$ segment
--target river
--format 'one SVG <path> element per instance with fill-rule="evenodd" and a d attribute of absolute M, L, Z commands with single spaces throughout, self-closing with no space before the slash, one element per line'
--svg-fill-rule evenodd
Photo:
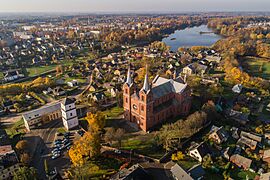
<path fill-rule="evenodd" d="M 217 41 L 223 37 L 213 33 L 206 33 L 200 34 L 200 32 L 211 32 L 213 31 L 206 26 L 208 25 L 200 25 L 202 26 L 187 28 L 182 30 L 178 30 L 176 31 L 172 34 L 167 37 L 162 39 L 162 42 L 164 42 L 169 46 L 170 46 L 172 51 L 177 51 L 178 48 L 181 47 L 202 46 L 210 46 L 214 44 Z"/>

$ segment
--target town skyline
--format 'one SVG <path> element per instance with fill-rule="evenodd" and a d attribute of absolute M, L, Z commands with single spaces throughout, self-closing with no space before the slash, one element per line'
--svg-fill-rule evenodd
<path fill-rule="evenodd" d="M 29 0 L 21 1 L 17 0 L 5 1 L 1 0 L 0 13 L 13 12 L 11 13 L 22 12 L 56 12 L 61 13 L 65 12 L 100 13 L 145 13 L 149 12 L 154 13 L 166 13 L 197 12 L 238 12 L 242 11 L 249 12 L 269 12 L 270 2 L 266 0 L 253 1 L 247 0 L 228 1 L 222 0 L 217 3 L 213 0 L 207 0 L 202 3 L 198 0 L 179 0 L 181 1 L 173 0 L 165 1 L 161 0 L 153 1 L 154 0 L 142 1 L 144 0 L 132 1 L 116 0 L 112 4 L 110 0 L 105 0 L 90 2 L 83 0 L 74 1 L 70 0 L 66 1 L 62 0 L 55 1 L 49 0 L 45 2 L 38 0 L 39 1 Z"/>

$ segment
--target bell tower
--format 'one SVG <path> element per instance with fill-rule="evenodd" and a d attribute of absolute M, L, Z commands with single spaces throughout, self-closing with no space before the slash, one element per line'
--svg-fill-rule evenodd
<path fill-rule="evenodd" d="M 130 67 L 129 67 L 127 75 L 127 77 L 126 81 L 123 86 L 123 102 L 124 114 L 124 118 L 127 120 L 131 121 L 131 95 L 133 94 L 134 90 L 134 86 L 133 81 L 131 75 Z"/>
<path fill-rule="evenodd" d="M 146 73 L 143 86 L 139 93 L 140 102 L 139 100 L 140 115 L 141 117 L 139 122 L 138 123 L 139 127 L 145 131 L 147 131 L 149 126 L 151 126 L 153 118 L 153 95 L 151 89 L 152 89 L 150 84 L 149 83 L 148 73 L 146 69 Z"/>

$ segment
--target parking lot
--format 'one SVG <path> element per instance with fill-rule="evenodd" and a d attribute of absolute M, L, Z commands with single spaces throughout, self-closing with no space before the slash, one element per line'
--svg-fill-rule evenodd
<path fill-rule="evenodd" d="M 48 166 L 49 170 L 53 170 L 55 168 L 62 174 L 65 169 L 71 165 L 68 155 L 68 150 L 73 143 L 75 139 L 79 138 L 78 130 L 71 131 L 66 133 L 58 133 L 57 131 L 62 125 L 62 121 L 57 120 L 49 123 L 45 126 L 39 129 L 33 130 L 24 137 L 30 142 L 32 153 L 32 165 L 36 168 L 41 179 L 46 179 L 46 175 L 44 166 L 44 162 L 46 159 Z"/>

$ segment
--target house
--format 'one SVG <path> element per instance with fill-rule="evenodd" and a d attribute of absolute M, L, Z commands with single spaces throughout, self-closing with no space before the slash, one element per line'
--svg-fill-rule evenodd
<path fill-rule="evenodd" d="M 243 136 L 241 137 L 240 138 L 237 142 L 237 144 L 244 148 L 247 146 L 248 147 L 252 150 L 255 150 L 257 146 L 257 141 L 255 141 L 246 137 Z"/>
<path fill-rule="evenodd" d="M 8 110 L 12 108 L 14 104 L 11 100 L 7 100 L 3 102 L 2 105 L 4 109 L 8 109 Z"/>
<path fill-rule="evenodd" d="M 270 172 L 266 173 L 261 174 L 258 180 L 269 180 L 270 178 Z"/>
<path fill-rule="evenodd" d="M 200 180 L 204 178 L 205 172 L 203 168 L 200 164 L 196 164 L 198 165 L 195 165 L 192 167 L 187 171 L 190 176 L 195 180 Z"/>
<path fill-rule="evenodd" d="M 100 102 L 104 101 L 106 96 L 105 96 L 104 92 L 95 92 L 91 94 L 90 95 L 91 99 L 96 102 Z"/>
<path fill-rule="evenodd" d="M 53 89 L 53 94 L 56 96 L 61 96 L 66 94 L 65 90 L 61 87 L 59 86 L 57 86 L 57 87 Z"/>
<path fill-rule="evenodd" d="M 19 161 L 15 151 L 13 150 L 11 145 L 3 145 L 5 146 L 0 146 L 0 179 L 3 180 L 12 179 L 14 172 L 16 172 L 20 167 Z"/>
<path fill-rule="evenodd" d="M 227 109 L 229 110 L 226 110 L 225 115 L 230 118 L 234 120 L 243 125 L 244 125 L 249 122 L 248 115 L 249 117 L 249 114 L 243 113 L 242 112 L 231 109 Z"/>
<path fill-rule="evenodd" d="M 120 92 L 120 90 L 118 89 L 119 88 L 113 87 L 109 89 L 111 96 L 112 97 L 116 97 L 118 92 Z"/>
<path fill-rule="evenodd" d="M 270 103 L 269 103 L 266 108 L 267 111 L 270 111 Z"/>
<path fill-rule="evenodd" d="M 79 84 L 77 80 L 74 79 L 74 80 L 67 82 L 67 85 L 70 87 L 75 87 L 79 85 L 77 84 Z"/>
<path fill-rule="evenodd" d="M 3 77 L 4 81 L 8 82 L 16 80 L 20 78 L 23 78 L 24 76 L 25 75 L 19 72 L 21 71 L 17 70 L 8 70 L 10 71 L 3 72 L 4 78 Z"/>
<path fill-rule="evenodd" d="M 257 135 L 252 134 L 244 131 L 241 131 L 240 136 L 242 137 L 246 137 L 255 141 L 259 142 L 259 144 L 262 140 L 262 137 L 261 137 Z"/>
<path fill-rule="evenodd" d="M 11 144 L 10 139 L 7 133 L 4 129 L 0 129 L 0 146 L 10 145 Z"/>
<path fill-rule="evenodd" d="M 176 163 L 175 165 L 171 167 L 170 171 L 172 174 L 173 179 L 178 180 L 193 180 L 193 178 L 180 166 Z"/>
<path fill-rule="evenodd" d="M 238 154 L 235 154 L 230 157 L 230 161 L 235 164 L 240 168 L 243 168 L 245 170 L 250 170 L 252 162 L 252 160 L 244 157 Z"/>
<path fill-rule="evenodd" d="M 213 125 L 210 131 L 209 138 L 210 139 L 214 140 L 217 144 L 222 144 L 220 143 L 226 142 L 229 136 L 225 129 L 224 130 L 223 126 L 219 127 Z"/>
<path fill-rule="evenodd" d="M 237 84 L 233 86 L 232 90 L 235 94 L 236 93 L 240 94 L 241 92 L 243 87 L 242 84 Z"/>
<path fill-rule="evenodd" d="M 266 163 L 270 164 L 270 149 L 266 150 L 264 150 L 262 159 L 264 160 L 262 161 L 268 162 Z"/>
<path fill-rule="evenodd" d="M 197 143 L 190 147 L 189 150 L 188 155 L 194 158 L 200 162 L 202 162 L 204 156 L 211 153 L 210 152 L 208 145 L 204 142 L 203 142 L 199 144 L 197 144 Z"/>
<path fill-rule="evenodd" d="M 91 84 L 90 88 L 89 86 L 89 91 L 92 92 L 98 91 L 99 90 L 99 86 L 98 88 L 97 84 L 93 83 L 94 84 Z"/>
<path fill-rule="evenodd" d="M 124 169 L 122 170 L 111 178 L 111 180 L 151 180 L 153 179 L 143 167 L 139 164 L 136 164 L 134 165 L 128 169 Z"/>
<path fill-rule="evenodd" d="M 49 87 L 47 90 L 43 90 L 43 94 L 48 95 L 46 94 L 51 94 L 53 91 L 53 89 Z"/>
<path fill-rule="evenodd" d="M 225 148 L 227 149 L 222 150 L 222 155 L 225 159 L 229 160 L 231 155 L 233 154 L 233 148 L 229 147 Z"/>
<path fill-rule="evenodd" d="M 207 70 L 208 66 L 197 63 L 192 63 L 183 68 L 182 73 L 187 74 L 185 75 L 200 74 L 204 74 Z"/>

